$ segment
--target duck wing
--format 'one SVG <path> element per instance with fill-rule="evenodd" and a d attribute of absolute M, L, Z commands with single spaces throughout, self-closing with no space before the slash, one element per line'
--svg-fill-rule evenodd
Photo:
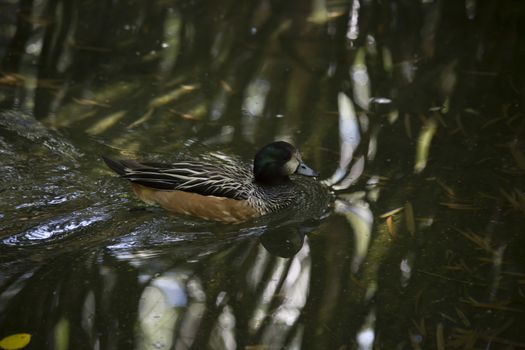
<path fill-rule="evenodd" d="M 252 181 L 253 176 L 249 168 L 234 159 L 225 159 L 219 164 L 200 161 L 182 161 L 170 164 L 142 163 L 130 160 L 115 160 L 103 157 L 106 164 L 123 178 L 140 185 L 163 190 L 177 190 L 221 197 L 226 197 L 240 200 L 247 199 L 249 194 L 249 185 Z"/>

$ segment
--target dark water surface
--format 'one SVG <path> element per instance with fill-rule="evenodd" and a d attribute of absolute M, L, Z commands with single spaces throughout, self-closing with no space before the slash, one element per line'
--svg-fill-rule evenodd
<path fill-rule="evenodd" d="M 28 332 L 28 349 L 525 349 L 525 34 L 523 1 L 303 1 L 128 1 L 4 0 L 0 4 L 0 338 Z M 277 139 L 292 142 L 301 150 L 304 159 L 321 174 L 319 183 L 303 183 L 306 198 L 288 211 L 233 226 L 168 214 L 136 200 L 127 184 L 106 169 L 99 155 L 145 158 L 155 161 L 214 151 L 235 154 L 248 162 L 262 145 Z"/>

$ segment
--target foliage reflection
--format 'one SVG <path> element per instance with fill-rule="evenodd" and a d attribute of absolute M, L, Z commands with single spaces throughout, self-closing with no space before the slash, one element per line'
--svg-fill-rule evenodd
<path fill-rule="evenodd" d="M 523 59 L 524 38 L 519 31 L 525 4 L 470 0 L 405 2 L 354 1 L 172 1 L 126 2 L 22 0 L 0 3 L 0 323 L 0 339 L 13 334 L 30 334 L 32 343 L 44 348 L 143 349 L 160 348 L 193 349 L 302 348 L 327 349 L 525 347 L 522 332 L 524 287 L 523 234 L 525 206 L 524 181 L 525 161 L 523 103 L 524 80 Z M 277 138 L 295 143 L 322 176 L 322 182 L 332 193 L 318 191 L 302 216 L 280 217 L 227 227 L 142 208 L 126 194 L 130 192 L 103 171 L 98 154 L 117 153 L 168 159 L 179 153 L 227 150 L 248 160 L 259 146 Z"/>

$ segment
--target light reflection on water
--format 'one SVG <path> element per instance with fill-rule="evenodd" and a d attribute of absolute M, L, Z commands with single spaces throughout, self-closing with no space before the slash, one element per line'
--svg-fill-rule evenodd
<path fill-rule="evenodd" d="M 107 220 L 109 216 L 102 213 L 97 215 L 86 217 L 87 215 L 92 213 L 84 211 L 70 214 L 61 218 L 57 218 L 45 223 L 41 224 L 22 233 L 10 236 L 2 241 L 3 244 L 10 246 L 21 246 L 38 244 L 41 242 L 46 242 L 56 241 L 64 238 L 73 233 L 79 235 L 82 229 L 89 227 L 95 223 Z"/>
<path fill-rule="evenodd" d="M 2 4 L 0 39 L 0 171 L 0 329 L 4 335 L 30 331 L 35 345 L 77 348 L 315 348 L 319 349 L 430 348 L 443 343 L 448 348 L 525 347 L 522 333 L 523 247 L 523 115 L 519 95 L 523 60 L 515 58 L 523 45 L 515 31 L 524 12 L 515 3 L 511 11 L 502 4 L 481 7 L 474 2 L 383 3 L 354 1 L 350 4 L 316 1 L 310 10 L 303 3 L 254 2 L 227 12 L 224 1 L 177 4 L 158 2 L 156 6 L 120 3 L 113 8 L 94 2 L 81 8 L 61 1 L 26 2 L 35 13 L 20 8 L 23 21 L 17 24 L 18 2 Z M 305 194 L 290 211 L 239 225 L 219 225 L 147 209 L 132 198 L 128 187 L 104 171 L 98 155 L 118 153 L 157 160 L 175 158 L 179 153 L 225 151 L 249 160 L 259 145 L 281 138 L 296 144 L 333 193 L 315 183 L 299 182 Z M 59 21 L 34 15 L 53 12 Z M 509 25 L 495 25 L 497 18 L 506 18 Z M 6 45 L 16 35 L 19 46 Z"/>

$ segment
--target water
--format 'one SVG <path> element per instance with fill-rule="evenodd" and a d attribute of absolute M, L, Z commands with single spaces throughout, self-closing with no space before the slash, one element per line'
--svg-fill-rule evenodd
<path fill-rule="evenodd" d="M 123 2 L 5 1 L 0 5 L 0 338 L 19 333 L 32 335 L 27 348 L 80 349 L 255 349 L 383 349 L 525 348 L 524 326 L 525 124 L 523 113 L 523 37 L 518 29 L 525 5 L 467 0 L 451 3 L 427 1 L 408 3 L 318 1 L 306 2 L 155 1 L 133 4 Z M 172 160 L 188 155 L 216 151 L 235 154 L 248 162 L 262 145 L 277 139 L 293 142 L 301 150 L 304 160 L 321 174 L 319 184 L 303 183 L 308 201 L 288 211 L 233 226 L 168 214 L 160 209 L 147 207 L 134 198 L 129 186 L 106 168 L 99 155 L 145 158 L 151 161 Z"/>

